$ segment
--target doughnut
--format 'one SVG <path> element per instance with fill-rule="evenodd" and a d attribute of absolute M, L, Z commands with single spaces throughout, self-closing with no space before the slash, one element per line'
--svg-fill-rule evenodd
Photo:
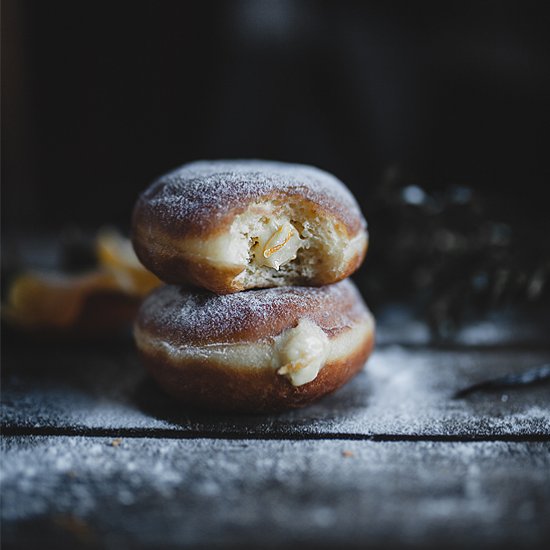
<path fill-rule="evenodd" d="M 357 289 L 349 279 L 335 284 L 321 287 L 277 287 L 224 295 L 167 285 L 154 290 L 141 306 L 134 328 L 134 334 L 141 360 L 151 375 L 167 393 L 191 406 L 222 411 L 261 412 L 276 411 L 303 406 L 341 386 L 361 370 L 374 345 L 374 320 Z"/>
<path fill-rule="evenodd" d="M 269 161 L 245 160 L 199 161 L 187 164 L 159 178 L 139 197 L 133 212 L 132 237 L 135 250 L 142 263 L 167 284 L 192 284 L 220 294 L 233 293 L 248 289 L 291 285 L 318 286 L 334 283 L 347 277 L 359 267 L 365 256 L 368 240 L 365 220 L 354 197 L 341 181 L 329 173 L 310 166 Z"/>

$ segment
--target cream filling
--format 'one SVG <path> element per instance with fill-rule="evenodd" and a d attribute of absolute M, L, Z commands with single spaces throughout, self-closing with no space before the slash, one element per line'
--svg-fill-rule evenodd
<path fill-rule="evenodd" d="M 328 355 L 329 339 L 320 327 L 309 319 L 302 319 L 297 326 L 282 333 L 276 345 L 279 363 L 283 365 L 276 372 L 286 376 L 294 386 L 299 386 L 310 382 L 316 378 L 320 370 L 325 363 Z"/>
<path fill-rule="evenodd" d="M 271 216 L 267 213 L 259 218 L 258 213 L 238 215 L 228 231 L 214 237 L 206 239 L 194 239 L 186 240 L 184 251 L 186 255 L 199 256 L 213 264 L 244 270 L 249 263 L 272 268 L 278 271 L 280 267 L 295 259 L 300 248 L 307 245 L 307 240 L 301 238 L 299 230 L 284 216 Z"/>
<path fill-rule="evenodd" d="M 136 327 L 135 334 L 138 347 L 144 350 L 151 349 L 163 353 L 170 361 L 179 360 L 183 361 L 198 360 L 211 360 L 224 366 L 254 369 L 267 369 L 272 370 L 285 377 L 296 387 L 314 380 L 325 365 L 342 359 L 354 353 L 364 342 L 373 329 L 373 319 L 369 317 L 330 339 L 313 321 L 304 319 L 295 327 L 284 331 L 279 335 L 264 341 L 253 343 L 220 343 L 197 346 L 176 346 L 145 334 Z"/>
<path fill-rule="evenodd" d="M 257 229 L 257 235 L 252 237 L 254 244 L 251 250 L 255 263 L 273 268 L 277 270 L 282 266 L 295 259 L 297 255 L 298 250 L 303 246 L 304 242 L 300 237 L 299 232 L 288 220 L 280 220 L 266 219 L 264 223 Z"/>
<path fill-rule="evenodd" d="M 255 203 L 244 212 L 236 216 L 230 226 L 220 234 L 209 238 L 197 238 L 185 239 L 184 244 L 174 243 L 175 247 L 187 256 L 199 258 L 219 267 L 234 270 L 245 276 L 246 269 L 268 268 L 274 272 L 297 258 L 300 249 L 318 248 L 318 255 L 330 257 L 330 265 L 325 265 L 324 269 L 338 270 L 345 267 L 355 255 L 361 254 L 367 243 L 367 237 L 363 230 L 349 240 L 335 224 L 310 220 L 302 215 L 298 215 L 299 222 L 294 221 L 289 213 L 274 212 L 270 202 L 263 204 Z"/>

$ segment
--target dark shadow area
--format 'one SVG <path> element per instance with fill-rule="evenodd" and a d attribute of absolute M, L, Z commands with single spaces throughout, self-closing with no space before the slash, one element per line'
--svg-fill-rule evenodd
<path fill-rule="evenodd" d="M 354 279 L 373 308 L 392 300 L 416 300 L 435 334 L 442 337 L 461 324 L 472 309 L 480 315 L 503 303 L 548 305 L 550 245 L 545 237 L 550 231 L 544 192 L 550 175 L 547 157 L 550 120 L 550 43 L 545 5 L 510 1 L 468 2 L 455 5 L 426 1 L 412 8 L 405 2 L 387 3 L 259 1 L 130 3 L 126 2 L 21 2 L 6 0 L 2 4 L 2 144 L 2 236 L 6 243 L 25 234 L 115 224 L 127 231 L 135 198 L 155 177 L 183 163 L 200 158 L 268 158 L 316 165 L 336 174 L 352 189 L 369 222 L 371 241 L 366 263 Z"/>
<path fill-rule="evenodd" d="M 150 376 L 146 376 L 136 387 L 134 396 L 135 402 L 139 409 L 151 417 L 175 425 L 198 431 L 198 436 L 203 429 L 205 434 L 211 436 L 213 432 L 223 434 L 230 431 L 232 437 L 240 437 L 269 435 L 272 430 L 280 437 L 290 436 L 295 437 L 301 426 L 311 428 L 316 419 L 324 421 L 350 414 L 354 410 L 368 406 L 368 391 L 365 393 L 365 387 L 352 381 L 332 394 L 325 397 L 306 408 L 283 412 L 264 414 L 218 413 L 191 407 L 165 394 Z M 363 372 L 357 376 L 365 376 Z"/>

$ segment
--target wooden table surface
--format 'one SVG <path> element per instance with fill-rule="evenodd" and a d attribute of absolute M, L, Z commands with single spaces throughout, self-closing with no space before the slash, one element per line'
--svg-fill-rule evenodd
<path fill-rule="evenodd" d="M 234 548 L 499 547 L 548 548 L 550 544 L 550 384 L 475 393 L 457 400 L 454 393 L 469 384 L 550 363 L 549 318 L 521 317 L 511 311 L 469 324 L 445 345 L 432 343 L 426 326 L 408 316 L 406 308 L 388 307 L 379 317 L 378 348 L 363 372 L 346 387 L 306 409 L 272 416 L 222 416 L 186 410 L 166 398 L 141 369 L 129 336 L 116 343 L 59 345 L 4 336 L 2 370 L 2 548 L 48 548 Z"/>

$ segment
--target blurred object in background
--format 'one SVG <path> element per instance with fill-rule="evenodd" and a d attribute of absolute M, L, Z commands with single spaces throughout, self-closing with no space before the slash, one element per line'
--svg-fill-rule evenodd
<path fill-rule="evenodd" d="M 361 286 L 377 305 L 393 301 L 410 301 L 419 316 L 426 319 L 435 337 L 441 339 L 450 338 L 463 323 L 510 306 L 522 309 L 548 308 L 550 295 L 550 241 L 545 238 L 548 219 L 524 220 L 513 204 L 500 201 L 489 193 L 482 194 L 465 185 L 452 185 L 430 192 L 404 178 L 396 168 L 388 171 L 373 202 L 370 220 L 375 232 L 369 254 L 369 268 L 361 278 Z M 376 232 L 385 235 L 382 245 L 376 240 Z"/>
<path fill-rule="evenodd" d="M 550 123 L 550 38 L 546 4 L 514 1 L 462 2 L 340 2 L 276 0 L 239 0 L 232 2 L 69 2 L 23 2 L 4 0 L 2 7 L 3 194 L 2 219 L 4 238 L 72 225 L 95 229 L 109 220 L 127 228 L 136 196 L 154 177 L 185 162 L 199 158 L 256 157 L 313 164 L 338 175 L 356 195 L 370 223 L 371 248 L 358 282 L 375 307 L 389 300 L 412 298 L 425 304 L 419 310 L 441 334 L 482 303 L 489 310 L 506 297 L 513 302 L 537 304 L 546 288 L 548 250 L 544 243 L 550 229 L 544 192 L 550 177 L 548 130 Z"/>
<path fill-rule="evenodd" d="M 5 287 L 5 302 L 2 308 L 2 317 L 10 326 L 39 335 L 57 335 L 102 336 L 128 328 L 133 320 L 142 298 L 151 290 L 160 284 L 159 280 L 139 263 L 128 240 L 112 229 L 102 229 L 94 239 L 85 237 L 81 232 L 72 230 L 65 235 L 61 243 L 60 265 L 55 269 L 29 269 L 13 258 L 4 258 L 3 267 L 12 271 L 11 276 L 2 274 Z"/>

